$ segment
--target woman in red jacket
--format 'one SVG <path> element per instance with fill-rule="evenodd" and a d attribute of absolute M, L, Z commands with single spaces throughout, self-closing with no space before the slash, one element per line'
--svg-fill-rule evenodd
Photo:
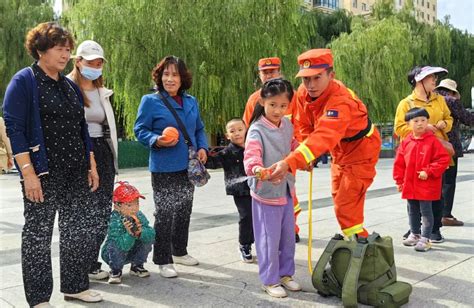
<path fill-rule="evenodd" d="M 398 150 L 394 163 L 393 176 L 399 191 L 402 192 L 402 198 L 408 201 L 410 233 L 407 239 L 402 242 L 406 246 L 415 246 L 415 251 L 428 251 L 431 247 L 430 236 L 432 231 L 434 220 L 432 209 L 432 201 L 439 200 L 441 195 L 441 191 L 442 175 L 449 165 L 450 157 L 447 151 L 431 130 L 427 130 L 429 115 L 425 109 L 416 107 L 409 110 L 405 115 L 405 120 L 411 129 L 411 133 L 403 140 Z M 422 226 L 419 224 L 422 219 Z"/>

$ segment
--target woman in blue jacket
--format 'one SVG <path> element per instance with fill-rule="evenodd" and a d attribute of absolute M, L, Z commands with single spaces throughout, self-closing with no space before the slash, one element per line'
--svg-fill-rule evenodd
<path fill-rule="evenodd" d="M 84 115 L 83 98 L 78 87 L 61 73 L 70 59 L 74 43 L 72 35 L 56 23 L 50 22 L 40 24 L 28 32 L 25 45 L 29 53 L 35 60 L 34 64 L 17 72 L 13 77 L 6 90 L 3 109 L 7 130 L 11 143 L 16 165 L 21 177 L 25 219 L 22 235 L 22 271 L 25 292 L 28 304 L 32 307 L 39 305 L 48 307 L 53 287 L 53 280 L 51 262 L 51 242 L 56 212 L 58 212 L 61 281 L 60 288 L 66 299 L 77 299 L 87 302 L 97 302 L 103 300 L 99 293 L 89 290 L 88 272 L 90 267 L 89 252 L 93 242 L 90 236 L 94 226 L 89 223 L 89 215 L 92 205 L 90 192 L 97 189 L 99 182 L 95 161 L 91 148 L 87 125 Z"/>
<path fill-rule="evenodd" d="M 153 253 L 153 262 L 159 265 L 161 276 L 169 278 L 178 276 L 172 263 L 177 263 L 191 266 L 200 263 L 188 254 L 187 249 L 190 219 L 192 209 L 194 186 L 189 182 L 187 174 L 188 160 L 188 147 L 176 119 L 157 93 L 143 96 L 139 107 L 134 129 L 135 134 L 138 140 L 150 149 L 149 164 L 149 169 L 152 174 L 152 184 L 154 193 L 155 211 L 155 226 L 156 235 Z M 201 162 L 206 163 L 208 146 L 203 123 L 200 116 L 197 99 L 185 92 L 192 86 L 192 77 L 183 60 L 173 56 L 167 56 L 153 69 L 152 76 L 158 91 L 172 106 L 183 123 Z M 161 135 L 166 127 L 175 127 L 180 133 L 178 139 L 169 139 Z"/>

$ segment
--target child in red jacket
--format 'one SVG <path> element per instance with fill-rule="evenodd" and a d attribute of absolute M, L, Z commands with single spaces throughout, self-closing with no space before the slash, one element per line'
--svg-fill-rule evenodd
<path fill-rule="evenodd" d="M 406 246 L 415 246 L 415 251 L 428 251 L 431 247 L 430 236 L 432 231 L 434 219 L 431 207 L 433 200 L 439 200 L 441 196 L 442 175 L 449 166 L 450 158 L 448 153 L 436 136 L 428 127 L 429 114 L 424 108 L 412 108 L 405 114 L 405 120 L 413 131 L 402 142 L 399 148 L 394 162 L 393 177 L 397 185 L 398 191 L 402 192 L 402 198 L 408 201 L 410 232 L 411 232 L 407 239 L 402 242 Z M 419 224 L 422 219 L 422 226 Z"/>

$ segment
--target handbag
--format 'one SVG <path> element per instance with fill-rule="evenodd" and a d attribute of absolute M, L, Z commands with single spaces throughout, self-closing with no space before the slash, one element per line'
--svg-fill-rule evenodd
<path fill-rule="evenodd" d="M 197 187 L 205 186 L 210 178 L 210 174 L 208 172 L 205 167 L 198 158 L 196 149 L 193 145 L 191 140 L 183 123 L 174 109 L 166 98 L 161 93 L 157 92 L 158 95 L 163 102 L 173 115 L 184 137 L 184 141 L 188 146 L 188 169 L 187 167 L 188 174 L 188 178 L 193 185 Z"/>

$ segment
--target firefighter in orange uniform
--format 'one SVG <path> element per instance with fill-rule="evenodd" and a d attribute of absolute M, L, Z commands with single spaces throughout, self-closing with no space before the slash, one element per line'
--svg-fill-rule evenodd
<path fill-rule="evenodd" d="M 258 61 L 259 78 L 263 84 L 270 79 L 282 77 L 280 69 L 281 69 L 281 62 L 280 58 L 276 57 L 272 57 L 268 58 L 263 58 Z M 246 104 L 245 109 L 243 116 L 243 120 L 248 127 L 251 125 L 250 120 L 252 116 L 254 110 L 257 103 L 260 98 L 261 89 L 257 89 L 249 98 Z M 298 214 L 302 211 L 297 198 L 295 194 L 293 199 L 294 203 L 295 231 L 296 242 L 300 242 L 299 233 L 299 227 L 296 222 Z M 292 102 L 287 110 L 287 117 L 292 121 L 294 103 Z"/>
<path fill-rule="evenodd" d="M 280 69 L 281 67 L 281 62 L 280 58 L 276 57 L 272 57 L 268 58 L 263 58 L 258 61 L 259 78 L 263 84 L 270 79 L 282 77 Z M 260 98 L 261 89 L 259 89 L 251 94 L 246 104 L 243 116 L 243 120 L 248 128 L 250 125 L 250 120 L 254 110 L 257 103 Z"/>
<path fill-rule="evenodd" d="M 303 141 L 298 148 L 285 159 L 273 165 L 274 170 L 271 179 L 276 180 L 281 178 L 289 171 L 295 173 L 297 169 L 311 170 L 316 158 L 329 151 L 332 157 L 331 173 L 332 179 L 332 195 L 337 219 L 344 234 L 348 237 L 355 235 L 367 237 L 368 233 L 363 224 L 364 220 L 364 204 L 366 192 L 373 181 L 376 173 L 375 169 L 381 147 L 381 140 L 379 132 L 371 122 L 368 116 L 367 108 L 357 96 L 339 81 L 334 79 L 333 64 L 333 58 L 330 49 L 314 49 L 301 54 L 298 58 L 300 70 L 296 77 L 303 77 L 302 86 L 298 89 L 295 110 L 295 120 Z"/>

